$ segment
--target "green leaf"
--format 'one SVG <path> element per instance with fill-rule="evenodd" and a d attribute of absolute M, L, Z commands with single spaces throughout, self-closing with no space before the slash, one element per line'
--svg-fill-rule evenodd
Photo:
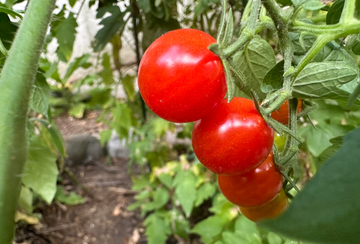
<path fill-rule="evenodd" d="M 316 160 L 317 162 L 317 168 L 320 168 L 324 162 L 331 158 L 341 147 L 343 142 L 343 136 L 338 136 L 340 137 L 336 137 L 329 140 L 332 145 L 322 152 Z"/>
<path fill-rule="evenodd" d="M 102 63 L 103 69 L 99 74 L 99 75 L 102 79 L 103 83 L 108 86 L 108 85 L 112 85 L 115 82 L 113 76 L 113 71 L 110 60 L 110 57 L 108 53 L 104 53 L 103 55 L 103 59 Z"/>
<path fill-rule="evenodd" d="M 172 210 L 168 212 L 168 213 L 171 224 L 171 226 L 173 230 L 172 232 L 177 235 L 184 239 L 188 239 L 189 238 L 188 235 L 190 231 L 190 224 L 189 220 L 184 217 L 179 210 L 175 209 Z"/>
<path fill-rule="evenodd" d="M 59 45 L 56 52 L 58 56 L 61 61 L 66 62 L 71 58 L 72 54 L 73 46 L 75 40 L 76 32 L 77 34 L 76 28 L 78 25 L 75 18 L 73 17 L 73 13 L 70 12 L 69 16 L 62 21 L 54 28 L 55 36 Z"/>
<path fill-rule="evenodd" d="M 247 95 L 251 96 L 251 90 L 255 91 L 261 100 L 265 98 L 266 94 L 261 91 L 260 87 L 262 83 L 265 76 L 272 67 L 276 64 L 275 55 L 272 47 L 265 40 L 258 36 L 255 36 L 250 43 L 245 46 L 245 48 L 234 55 L 233 61 L 235 65 L 239 70 L 247 79 L 249 81 L 246 85 L 243 90 Z M 237 85 L 241 87 L 238 83 Z"/>
<path fill-rule="evenodd" d="M 69 3 L 71 7 L 75 7 L 74 6 L 77 0 L 69 0 Z"/>
<path fill-rule="evenodd" d="M 181 27 L 179 23 L 176 19 L 172 18 L 169 18 L 169 20 L 165 20 L 156 18 L 151 14 L 147 14 L 145 15 L 146 19 L 146 23 L 143 27 L 143 37 L 141 45 L 143 50 L 145 50 L 158 38 L 165 33 L 176 29 L 180 29 Z"/>
<path fill-rule="evenodd" d="M 155 192 L 153 196 L 153 201 L 148 203 L 145 205 L 144 206 L 143 210 L 147 212 L 160 209 L 161 208 L 169 201 L 170 196 L 168 192 L 165 188 L 159 187 L 158 187 Z"/>
<path fill-rule="evenodd" d="M 325 98 L 331 98 L 339 100 L 348 100 L 350 92 L 348 87 L 343 85 L 349 82 L 354 81 L 356 82 L 358 75 L 358 71 L 346 63 L 345 62 L 327 61 L 322 62 L 316 62 L 308 64 L 300 73 L 297 77 L 294 84 L 293 89 L 293 96 L 299 98 L 310 98 L 314 99 Z"/>
<path fill-rule="evenodd" d="M 91 108 L 97 108 L 101 107 L 106 106 L 109 101 L 111 98 L 111 93 L 112 89 L 109 87 L 96 87 L 96 88 L 90 90 L 88 93 L 91 97 L 91 99 L 89 103 L 88 101 L 88 106 Z"/>
<path fill-rule="evenodd" d="M 259 230 L 257 229 L 256 224 L 245 217 L 246 216 L 241 215 L 236 219 L 235 224 L 235 230 L 238 231 L 242 231 L 248 233 L 252 235 L 255 235 L 260 236 Z"/>
<path fill-rule="evenodd" d="M 147 217 L 144 221 L 144 225 L 146 226 L 146 230 L 145 234 L 146 234 L 148 240 L 148 244 L 165 244 L 167 237 L 171 232 L 169 224 L 160 216 L 155 212 Z"/>
<path fill-rule="evenodd" d="M 276 219 L 260 223 L 260 226 L 293 238 L 314 242 L 351 244 L 356 243 L 360 240 L 359 224 L 360 214 L 360 189 L 357 183 L 359 179 L 360 166 L 359 162 L 360 154 L 360 127 L 345 136 L 343 145 L 339 151 L 325 163 L 310 181 L 306 184 L 304 188 L 294 199 L 285 213 Z"/>
<path fill-rule="evenodd" d="M 102 147 L 106 145 L 104 144 L 109 141 L 111 139 L 112 131 L 111 129 L 107 130 L 102 130 L 99 134 L 100 138 L 100 142 Z"/>
<path fill-rule="evenodd" d="M 7 14 L 5 13 L 0 12 L 0 24 L 1 28 L 0 35 L 0 39 L 4 45 L 7 50 L 11 49 L 10 48 L 16 32 L 17 32 L 18 25 L 15 23 L 11 22 Z M 6 58 L 1 52 L 0 52 L 0 72 L 1 70 Z"/>
<path fill-rule="evenodd" d="M 50 204 L 55 196 L 56 190 L 56 183 L 57 179 L 58 171 L 56 163 L 57 156 L 52 153 L 37 136 L 30 141 L 28 159 L 25 165 L 24 172 L 23 170 L 22 180 L 25 186 L 32 189 L 36 193 L 40 195 L 46 202 Z"/>
<path fill-rule="evenodd" d="M 57 186 L 57 190 L 56 192 L 55 199 L 62 203 L 66 204 L 67 205 L 76 205 L 85 203 L 86 201 L 84 198 L 72 191 L 68 195 L 65 190 L 62 186 Z"/>
<path fill-rule="evenodd" d="M 125 20 L 124 22 L 124 17 L 128 10 L 127 8 L 124 12 L 121 12 L 120 8 L 117 6 L 111 5 L 109 5 L 105 7 L 104 6 L 102 12 L 98 12 L 97 16 L 95 17 L 99 18 L 103 17 L 103 16 L 106 12 L 110 13 L 110 16 L 103 18 L 99 24 L 104 26 L 97 32 L 95 36 L 96 42 L 94 49 L 95 52 L 99 52 L 99 51 L 103 50 L 106 45 L 114 35 L 118 32 L 122 32 L 126 24 Z"/>
<path fill-rule="evenodd" d="M 267 239 L 269 243 L 270 244 L 282 244 L 282 238 L 276 234 L 272 232 L 269 232 L 267 235 Z"/>
<path fill-rule="evenodd" d="M 222 233 L 222 237 L 224 244 L 235 244 L 233 243 L 240 244 L 262 244 L 261 239 L 259 235 L 252 235 L 248 233 L 240 231 L 232 232 L 228 232 L 228 231 Z"/>
<path fill-rule="evenodd" d="M 309 151 L 316 157 L 317 157 L 326 149 L 331 146 L 330 139 L 346 134 L 349 130 L 354 127 L 350 127 L 339 125 L 330 125 L 325 123 L 321 123 L 317 125 L 316 124 L 316 128 L 309 126 L 305 128 L 303 127 L 299 127 L 299 135 L 306 139 L 306 144 Z"/>
<path fill-rule="evenodd" d="M 43 115 L 47 116 L 49 107 L 49 94 L 50 88 L 43 74 L 38 72 L 35 80 L 32 93 L 30 99 L 30 108 L 34 111 Z"/>
<path fill-rule="evenodd" d="M 180 171 L 175 177 L 175 178 L 173 183 L 175 187 L 175 194 L 177 197 L 185 213 L 186 217 L 189 217 L 192 211 L 196 197 L 196 191 L 195 187 L 196 179 L 194 174 L 190 171 Z"/>
<path fill-rule="evenodd" d="M 85 68 L 89 68 L 91 65 L 92 64 L 88 63 L 87 62 L 90 56 L 90 54 L 85 54 L 82 56 L 77 58 L 72 62 L 70 64 L 63 79 L 66 82 L 68 79 L 76 69 L 81 68 L 79 67 Z"/>
<path fill-rule="evenodd" d="M 127 138 L 128 134 L 127 130 L 128 131 L 132 125 L 132 111 L 130 107 L 128 107 L 128 105 L 124 103 L 117 103 L 115 107 L 113 108 L 112 112 L 115 120 L 114 125 L 115 130 L 116 130 L 120 137 L 125 138 Z"/>
<path fill-rule="evenodd" d="M 191 231 L 193 233 L 199 234 L 200 235 L 202 240 L 205 244 L 212 243 L 217 236 L 221 234 L 227 222 L 227 219 L 220 215 L 215 215 L 207 218 L 199 222 L 195 225 Z"/>
<path fill-rule="evenodd" d="M 121 81 L 128 98 L 130 101 L 134 101 L 136 93 L 134 83 L 135 85 L 135 76 L 126 75 Z"/>
<path fill-rule="evenodd" d="M 208 183 L 204 183 L 198 190 L 197 188 L 196 194 L 195 207 L 197 207 L 201 205 L 204 201 L 205 200 L 211 197 L 215 194 L 216 190 L 214 184 Z"/>
<path fill-rule="evenodd" d="M 28 214 L 32 214 L 33 210 L 33 194 L 30 189 L 23 186 L 22 186 L 19 199 L 19 206 Z"/>
<path fill-rule="evenodd" d="M 263 93 L 267 93 L 278 90 L 278 89 L 282 88 L 283 82 L 284 64 L 284 60 L 278 62 L 272 69 L 268 71 L 264 78 L 263 82 L 261 85 L 261 89 Z"/>
<path fill-rule="evenodd" d="M 160 118 L 156 118 L 151 121 L 153 132 L 156 136 L 163 136 L 170 128 L 172 124 L 172 123 L 166 120 Z"/>
<path fill-rule="evenodd" d="M 326 16 L 326 24 L 335 24 L 339 22 L 343 8 L 344 4 L 344 0 L 336 0 L 331 6 Z"/>
<path fill-rule="evenodd" d="M 21 18 L 23 18 L 22 15 L 15 11 L 9 8 L 0 6 L 0 12 L 4 13 L 11 16 L 12 17 L 16 19 L 17 18 L 23 19 Z"/>
<path fill-rule="evenodd" d="M 86 107 L 86 104 L 84 103 L 78 103 L 69 110 L 69 115 L 76 118 L 83 118 Z"/>
<path fill-rule="evenodd" d="M 303 5 L 303 7 L 304 9 L 313 11 L 322 9 L 325 5 L 321 2 L 318 0 L 307 0 Z"/>
<path fill-rule="evenodd" d="M 165 173 L 161 173 L 158 177 L 161 183 L 165 185 L 168 189 L 172 189 L 173 188 L 172 177 L 170 174 Z"/>

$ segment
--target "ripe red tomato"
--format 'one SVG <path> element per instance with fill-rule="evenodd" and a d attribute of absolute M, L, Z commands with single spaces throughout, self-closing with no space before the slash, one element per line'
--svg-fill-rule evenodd
<path fill-rule="evenodd" d="M 222 193 L 229 201 L 239 206 L 246 207 L 254 207 L 263 205 L 274 199 L 279 193 L 282 188 L 283 179 L 281 173 L 276 168 L 272 152 L 259 166 L 243 174 L 230 176 L 224 175 L 218 175 L 218 182 Z"/>
<path fill-rule="evenodd" d="M 207 49 L 209 45 L 215 43 L 215 39 L 206 33 L 193 29 L 179 29 L 167 33 L 162 36 L 152 43 L 143 56 L 139 67 L 138 82 L 140 92 L 145 102 L 154 113 L 163 118 L 169 121 L 176 122 L 190 122 L 200 119 L 209 113 L 224 97 L 227 90 L 224 70 L 220 58 Z"/>
<path fill-rule="evenodd" d="M 271 117 L 281 123 L 288 126 L 289 114 L 288 100 L 286 100 L 280 107 L 279 109 L 271 113 Z M 302 103 L 301 99 L 298 99 L 297 113 L 300 113 L 302 110 Z"/>
<path fill-rule="evenodd" d="M 232 175 L 241 174 L 253 169 L 263 162 L 269 154 L 272 148 L 274 136 L 274 132 L 266 123 L 256 109 L 252 100 L 235 96 L 229 104 L 225 98 L 219 105 L 217 105 L 210 114 L 195 123 L 192 133 L 192 143 L 194 151 L 201 163 L 210 170 L 218 174 Z"/>
<path fill-rule="evenodd" d="M 281 190 L 279 194 L 270 202 L 264 205 L 257 207 L 250 208 L 244 207 L 240 207 L 240 210 L 243 215 L 249 219 L 255 222 L 261 221 L 262 220 L 269 219 L 277 217 L 283 213 L 286 209 L 288 205 L 288 199 L 284 191 L 285 190 Z"/>

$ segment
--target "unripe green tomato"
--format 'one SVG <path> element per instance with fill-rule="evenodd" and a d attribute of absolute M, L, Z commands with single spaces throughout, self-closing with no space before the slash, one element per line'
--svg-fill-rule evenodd
<path fill-rule="evenodd" d="M 286 141 L 286 137 L 285 134 L 282 138 L 278 133 L 275 133 L 274 140 L 274 142 L 280 152 L 281 151 L 284 149 Z"/>

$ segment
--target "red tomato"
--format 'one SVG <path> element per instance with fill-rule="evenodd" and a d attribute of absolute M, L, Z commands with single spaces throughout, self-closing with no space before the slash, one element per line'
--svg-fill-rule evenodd
<path fill-rule="evenodd" d="M 250 208 L 244 207 L 240 207 L 240 210 L 243 215 L 249 219 L 255 222 L 261 221 L 262 220 L 269 219 L 277 217 L 283 213 L 286 209 L 288 205 L 288 199 L 284 191 L 285 190 L 281 190 L 279 194 L 270 202 L 264 205 L 257 207 Z"/>
<path fill-rule="evenodd" d="M 195 123 L 192 133 L 192 143 L 194 151 L 201 163 L 210 170 L 218 174 L 232 175 L 241 174 L 253 169 L 263 162 L 269 154 L 272 148 L 274 137 L 274 132 L 266 123 L 256 109 L 252 100 L 235 96 L 229 104 L 225 98 L 219 105 L 218 104 L 210 114 Z"/>
<path fill-rule="evenodd" d="M 145 102 L 154 113 L 163 118 L 169 121 L 176 122 L 190 122 L 200 119 L 209 113 L 224 97 L 227 90 L 224 70 L 220 58 L 207 49 L 209 45 L 215 43 L 215 39 L 206 33 L 193 29 L 179 29 L 167 33 L 162 36 L 152 43 L 143 56 L 139 68 L 138 80 L 140 92 Z"/>
<path fill-rule="evenodd" d="M 281 123 L 288 126 L 289 114 L 288 100 L 286 100 L 280 107 L 279 109 L 271 113 L 271 117 Z M 300 113 L 302 110 L 302 103 L 301 99 L 298 99 L 297 113 Z"/>
<path fill-rule="evenodd" d="M 272 152 L 259 166 L 243 174 L 230 176 L 224 175 L 218 175 L 218 182 L 222 193 L 229 201 L 239 206 L 246 207 L 252 207 L 264 205 L 274 199 L 279 193 L 282 188 L 283 179 L 281 173 L 276 169 Z"/>

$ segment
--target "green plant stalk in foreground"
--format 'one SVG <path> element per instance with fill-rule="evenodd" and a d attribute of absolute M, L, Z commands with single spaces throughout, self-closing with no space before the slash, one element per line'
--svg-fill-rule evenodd
<path fill-rule="evenodd" d="M 29 104 L 29 100 L 34 79 L 37 71 L 39 58 L 52 12 L 55 6 L 55 0 L 32 0 L 29 5 L 22 23 L 16 36 L 0 76 L 0 109 L 1 113 L 0 122 L 0 244 L 10 244 L 13 238 L 14 230 L 14 217 L 18 204 L 18 200 L 21 187 L 21 176 L 24 165 L 27 159 L 28 151 L 26 132 L 27 115 Z"/>

